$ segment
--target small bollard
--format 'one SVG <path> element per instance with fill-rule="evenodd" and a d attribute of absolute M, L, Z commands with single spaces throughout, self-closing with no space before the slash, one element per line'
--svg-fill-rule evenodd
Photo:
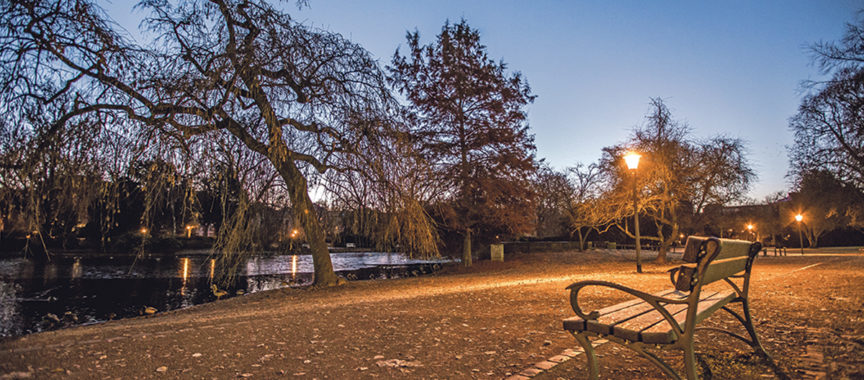
<path fill-rule="evenodd" d="M 503 262 L 504 260 L 504 253 L 503 244 L 491 244 L 490 247 L 490 253 L 491 261 L 499 261 Z"/>

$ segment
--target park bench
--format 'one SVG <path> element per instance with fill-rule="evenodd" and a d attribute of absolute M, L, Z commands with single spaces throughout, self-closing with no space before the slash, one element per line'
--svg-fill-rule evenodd
<path fill-rule="evenodd" d="M 567 287 L 570 291 L 570 302 L 576 316 L 563 320 L 563 327 L 574 336 L 585 351 L 591 378 L 598 378 L 598 364 L 589 337 L 603 338 L 622 345 L 645 357 L 672 378 L 680 378 L 677 372 L 648 349 L 653 348 L 683 350 L 685 374 L 688 379 L 697 379 L 694 346 L 694 333 L 698 330 L 710 330 L 723 332 L 750 344 L 758 354 L 770 358 L 760 343 L 755 331 L 749 308 L 748 292 L 751 269 L 754 260 L 761 248 L 761 244 L 738 240 L 698 237 L 688 237 L 683 257 L 684 264 L 669 271 L 674 288 L 651 294 L 606 281 L 583 281 L 574 283 Z M 579 291 L 588 286 L 608 287 L 633 295 L 635 299 L 587 313 L 579 306 Z M 719 309 L 727 311 L 743 325 L 749 335 L 749 339 L 730 331 L 712 327 L 696 327 L 705 319 Z M 718 289 L 704 289 L 705 286 L 721 279 L 729 286 Z M 735 304 L 740 304 L 742 313 L 735 312 L 730 308 Z"/>

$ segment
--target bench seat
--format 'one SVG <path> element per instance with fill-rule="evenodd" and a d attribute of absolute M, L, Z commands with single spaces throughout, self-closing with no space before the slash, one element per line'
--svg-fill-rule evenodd
<path fill-rule="evenodd" d="M 653 306 L 640 299 L 635 299 L 598 310 L 599 316 L 596 320 L 585 320 L 577 316 L 568 318 L 563 321 L 564 329 L 575 333 L 588 331 L 603 335 L 609 335 L 631 341 L 637 341 L 652 344 L 669 344 L 674 342 L 677 337 L 671 326 Z M 736 298 L 736 294 L 732 291 L 703 291 L 700 295 L 696 317 L 697 323 Z M 669 304 L 664 307 L 683 329 L 686 319 L 687 304 Z M 673 289 L 653 294 L 660 297 L 678 300 L 685 300 L 690 294 Z"/>

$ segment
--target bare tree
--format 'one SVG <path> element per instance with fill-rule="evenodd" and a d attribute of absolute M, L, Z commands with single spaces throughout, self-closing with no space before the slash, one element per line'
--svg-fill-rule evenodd
<path fill-rule="evenodd" d="M 609 210 L 611 203 L 605 199 L 604 191 L 607 185 L 607 180 L 599 165 L 594 163 L 587 165 L 581 163 L 567 169 L 568 178 L 573 191 L 568 198 L 567 206 L 571 235 L 575 234 L 579 238 L 580 250 L 585 250 L 585 241 L 592 230 L 599 234 L 608 230 L 613 224 L 615 214 Z"/>
<path fill-rule="evenodd" d="M 537 197 L 537 206 L 535 228 L 536 236 L 541 238 L 554 237 L 569 235 L 568 208 L 570 198 L 575 191 L 565 173 L 556 171 L 547 165 L 541 165 L 535 176 L 534 186 Z"/>
<path fill-rule="evenodd" d="M 120 119 L 143 136 L 154 135 L 173 137 L 181 145 L 190 139 L 224 137 L 242 142 L 244 148 L 268 159 L 287 190 L 295 219 L 303 228 L 312 249 L 316 285 L 337 284 L 323 233 L 308 193 L 307 176 L 337 166 L 341 158 L 367 145 L 382 128 L 386 128 L 392 102 L 386 82 L 374 59 L 364 49 L 333 33 L 310 29 L 262 1 L 242 0 L 181 1 L 175 4 L 154 0 L 145 0 L 140 5 L 152 13 L 142 25 L 157 36 L 151 45 L 139 45 L 124 37 L 98 7 L 87 0 L 30 1 L 3 2 L 0 19 L 0 85 L 4 102 L 11 111 L 23 109 L 22 104 L 52 105 L 58 97 L 67 96 L 74 100 L 46 128 L 46 134 L 66 127 L 69 121 L 92 114 L 108 125 Z"/>
<path fill-rule="evenodd" d="M 790 128 L 795 134 L 795 143 L 790 150 L 794 174 L 799 176 L 814 170 L 827 170 L 842 181 L 860 189 L 864 189 L 864 17 L 860 16 L 856 24 L 847 24 L 846 32 L 839 42 L 820 42 L 813 46 L 814 59 L 825 73 L 831 74 L 831 79 L 825 82 L 809 82 L 804 84 L 812 91 L 802 101 L 798 112 L 790 121 Z"/>
<path fill-rule="evenodd" d="M 538 198 L 537 225 L 538 235 L 542 237 L 559 228 L 564 229 L 571 239 L 575 235 L 579 242 L 579 250 L 584 250 L 587 237 L 591 232 L 602 233 L 615 225 L 616 219 L 620 219 L 614 204 L 605 199 L 606 183 L 605 173 L 601 171 L 599 165 L 594 163 L 586 165 L 580 163 L 560 173 L 546 166 L 542 166 L 538 172 L 536 183 Z"/>
<path fill-rule="evenodd" d="M 606 212 L 620 230 L 629 236 L 636 237 L 628 223 L 635 212 L 631 195 L 634 180 L 638 191 L 639 210 L 654 222 L 656 234 L 644 238 L 659 242 L 658 263 L 665 263 L 667 251 L 679 236 L 683 213 L 701 213 L 708 204 L 723 205 L 742 197 L 755 175 L 746 160 L 744 143 L 740 140 L 724 137 L 716 137 L 701 142 L 690 138 L 690 132 L 687 126 L 674 120 L 668 108 L 660 98 L 651 100 L 651 109 L 645 125 L 636 129 L 632 138 L 626 144 L 605 148 L 601 166 L 610 178 L 610 190 L 603 196 L 607 203 Z M 635 150 L 643 156 L 638 169 L 638 177 L 634 177 L 623 164 L 622 157 L 627 150 Z"/>

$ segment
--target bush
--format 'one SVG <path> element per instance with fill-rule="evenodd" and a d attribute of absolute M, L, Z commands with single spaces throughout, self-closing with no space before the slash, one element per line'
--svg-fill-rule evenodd
<path fill-rule="evenodd" d="M 183 243 L 177 239 L 173 237 L 168 237 L 166 238 L 155 238 L 149 239 L 149 241 L 145 248 L 149 251 L 158 252 L 174 252 L 179 250 L 183 248 Z"/>

